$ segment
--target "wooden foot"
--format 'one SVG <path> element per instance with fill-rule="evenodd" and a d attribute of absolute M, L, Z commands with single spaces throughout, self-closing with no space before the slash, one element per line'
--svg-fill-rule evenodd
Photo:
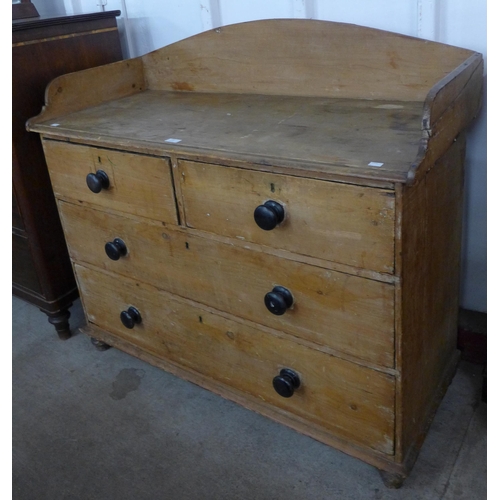
<path fill-rule="evenodd" d="M 91 342 L 97 350 L 102 351 L 104 351 L 110 348 L 111 348 L 111 346 L 102 341 L 99 340 L 93 337 L 91 337 Z"/>
<path fill-rule="evenodd" d="M 69 323 L 70 313 L 66 308 L 56 313 L 47 313 L 49 323 L 54 326 L 58 335 L 61 340 L 65 340 L 70 339 L 71 335 Z"/>
<path fill-rule="evenodd" d="M 407 477 L 401 474 L 393 473 L 381 470 L 379 470 L 380 475 L 384 483 L 387 488 L 396 489 L 400 488 L 403 484 L 406 478 Z"/>

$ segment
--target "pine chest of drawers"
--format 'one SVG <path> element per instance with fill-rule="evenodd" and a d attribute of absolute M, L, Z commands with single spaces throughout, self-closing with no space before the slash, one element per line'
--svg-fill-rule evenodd
<path fill-rule="evenodd" d="M 482 56 L 471 51 L 357 26 L 318 21 L 268 20 L 224 27 L 192 37 L 141 57 L 60 77 L 48 85 L 43 113 L 28 122 L 28 128 L 40 133 L 66 238 L 88 322 L 85 331 L 94 338 L 139 357 L 376 466 L 389 485 L 398 486 L 412 467 L 431 419 L 455 370 L 462 205 L 464 142 L 462 131 L 481 107 Z"/>

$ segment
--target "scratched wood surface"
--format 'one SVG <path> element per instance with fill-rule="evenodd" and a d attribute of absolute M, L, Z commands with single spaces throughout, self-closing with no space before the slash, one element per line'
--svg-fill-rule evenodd
<path fill-rule="evenodd" d="M 394 191 L 372 189 L 329 182 L 223 167 L 207 163 L 179 161 L 180 188 L 187 226 L 260 244 L 380 272 L 392 273 L 394 268 Z M 285 219 L 278 227 L 269 231 L 262 230 L 255 222 L 253 216 L 255 208 L 270 199 L 280 203 L 285 209 Z"/>
<path fill-rule="evenodd" d="M 268 165 L 290 164 L 312 177 L 335 171 L 403 182 L 412 163 L 416 157 L 421 137 L 421 120 L 422 102 L 373 101 L 252 95 L 186 93 L 159 91 L 146 91 L 58 118 L 56 128 L 49 122 L 36 128 L 48 136 L 62 136 L 74 140 L 93 139 L 104 144 L 127 147 L 133 146 L 147 152 L 152 148 L 158 153 L 172 151 L 182 158 L 182 153 L 217 154 L 223 157 L 242 157 L 247 161 Z"/>
<path fill-rule="evenodd" d="M 117 277 L 76 265 L 75 267 L 89 321 L 132 342 L 143 349 L 192 369 L 214 379 L 316 423 L 332 432 L 353 442 L 389 454 L 393 453 L 394 431 L 394 380 L 392 376 L 363 367 L 260 331 L 257 327 L 231 321 L 197 307 L 193 304 L 139 281 Z M 272 380 L 284 366 L 293 369 L 301 376 L 301 386 L 289 400 L 279 396 L 273 389 Z M 131 329 L 124 328 L 119 318 L 121 311 L 127 309 L 131 304 L 140 311 L 142 322 Z"/>
<path fill-rule="evenodd" d="M 381 366 L 392 367 L 394 363 L 394 285 L 348 275 L 285 259 L 259 251 L 254 251 L 192 235 L 187 232 L 165 227 L 158 222 L 120 216 L 63 202 L 58 202 L 71 257 L 75 262 L 89 263 L 118 274 L 153 284 L 178 295 L 189 298 L 235 315 L 313 342 L 319 346 L 327 346 Z M 264 297 L 276 285 L 286 286 L 294 295 L 294 306 L 282 316 L 274 316 L 265 308 Z M 117 261 L 109 260 L 104 251 L 104 244 L 117 237 L 121 238 L 128 247 L 128 256 Z"/>

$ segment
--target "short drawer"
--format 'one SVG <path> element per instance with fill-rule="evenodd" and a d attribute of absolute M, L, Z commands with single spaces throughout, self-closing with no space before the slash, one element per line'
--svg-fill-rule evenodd
<path fill-rule="evenodd" d="M 385 273 L 394 273 L 394 192 L 385 190 L 247 170 L 188 161 L 179 161 L 183 205 L 187 226 L 202 230 L 318 258 Z M 264 204 L 274 200 L 284 208 L 284 220 L 272 230 L 261 229 L 254 220 L 254 213 L 257 207 L 273 224 L 273 213 Z"/>
<path fill-rule="evenodd" d="M 122 278 L 76 265 L 75 267 L 85 308 L 89 321 L 152 354 L 193 370 L 235 389 L 315 424 L 337 436 L 387 454 L 393 454 L 394 428 L 394 402 L 395 386 L 393 377 L 266 333 L 251 325 L 229 320 L 142 282 Z M 290 368 L 300 376 L 300 386 L 290 398 L 283 398 L 273 390 L 273 380 L 283 368 Z M 119 316 L 131 306 L 140 313 L 141 321 L 131 328 L 124 327 Z"/>
<path fill-rule="evenodd" d="M 394 289 L 393 285 L 329 270 L 197 236 L 191 235 L 182 230 L 168 229 L 157 222 L 115 215 L 59 201 L 59 206 L 71 257 L 75 262 L 86 262 L 113 272 L 155 285 L 176 294 L 254 322 L 377 364 L 390 367 L 394 362 Z M 282 315 L 275 315 L 267 310 L 264 299 L 277 285 L 285 287 L 293 294 L 293 305 Z M 105 244 L 116 239 L 122 240 L 127 250 L 125 255 L 117 260 L 111 260 L 105 252 Z"/>
<path fill-rule="evenodd" d="M 171 177 L 171 169 L 168 159 L 72 144 L 44 139 L 43 144 L 55 197 L 77 200 L 101 207 L 155 219 L 171 224 L 177 224 L 177 213 Z M 86 180 L 89 173 L 94 173 L 104 171 L 109 180 L 109 186 L 96 193 L 90 190 Z"/>

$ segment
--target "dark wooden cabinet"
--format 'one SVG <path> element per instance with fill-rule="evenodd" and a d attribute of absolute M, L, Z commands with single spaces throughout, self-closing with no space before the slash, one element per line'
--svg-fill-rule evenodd
<path fill-rule="evenodd" d="M 52 190 L 39 136 L 26 130 L 25 125 L 27 119 L 39 113 L 44 103 L 45 88 L 50 81 L 60 75 L 117 61 L 123 59 L 116 19 L 120 11 L 111 11 L 80 15 L 48 18 L 37 17 L 12 22 L 12 84 L 13 89 L 12 114 L 12 179 L 13 183 L 12 204 L 12 270 L 13 294 L 35 305 L 45 312 L 61 338 L 68 338 L 70 334 L 68 309 L 78 293 Z"/>

